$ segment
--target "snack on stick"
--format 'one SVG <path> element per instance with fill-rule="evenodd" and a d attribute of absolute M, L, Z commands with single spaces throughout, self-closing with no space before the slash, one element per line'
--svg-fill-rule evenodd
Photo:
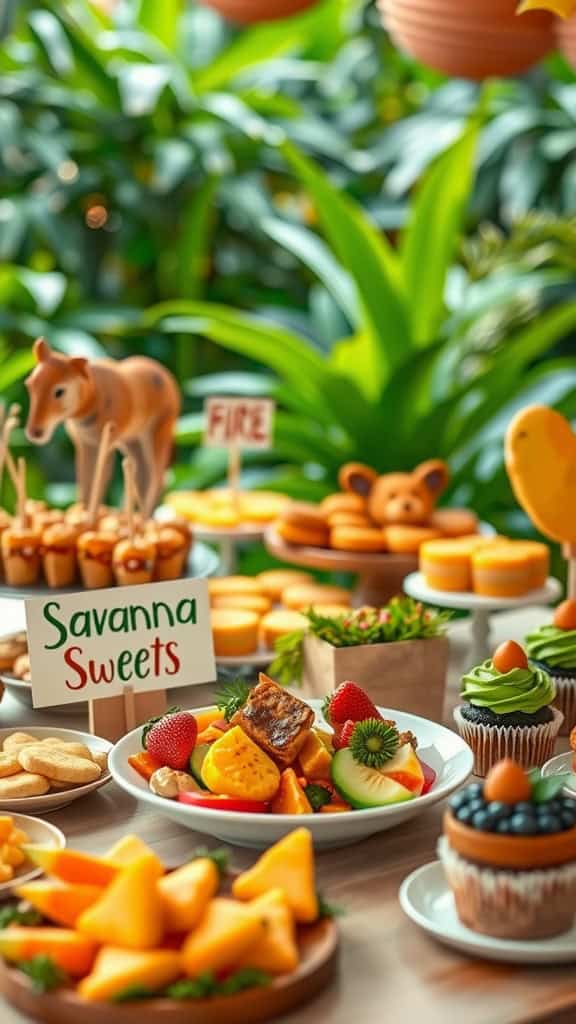
<path fill-rule="evenodd" d="M 49 587 L 54 588 L 69 586 L 75 582 L 77 571 L 77 532 L 74 526 L 64 523 L 57 523 L 44 530 L 42 537 L 42 561 L 44 574 Z"/>
<path fill-rule="evenodd" d="M 132 585 L 148 583 L 153 580 L 156 551 L 154 543 L 145 537 L 134 537 L 133 541 L 127 538 L 116 543 L 113 552 L 113 572 L 118 585 Z"/>
<path fill-rule="evenodd" d="M 9 586 L 17 587 L 34 585 L 39 580 L 41 559 L 41 536 L 34 528 L 22 527 L 16 524 L 2 531 L 1 540 L 2 557 L 6 581 Z"/>
<path fill-rule="evenodd" d="M 83 585 L 88 589 L 98 589 L 112 586 L 114 581 L 114 575 L 112 567 L 112 555 L 117 542 L 116 534 L 99 531 L 87 531 L 79 537 L 77 546 L 78 562 Z"/>
<path fill-rule="evenodd" d="M 179 579 L 182 575 L 185 567 L 187 555 L 187 545 L 181 532 L 168 524 L 159 527 L 157 531 L 156 552 L 156 557 L 154 575 L 155 580 L 161 581 Z M 153 542 L 151 535 L 149 539 Z"/>

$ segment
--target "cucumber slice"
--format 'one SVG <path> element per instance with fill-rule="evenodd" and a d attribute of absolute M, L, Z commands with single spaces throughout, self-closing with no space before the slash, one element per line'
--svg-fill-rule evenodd
<path fill-rule="evenodd" d="M 332 762 L 332 781 L 343 799 L 357 809 L 373 808 L 407 801 L 414 798 L 415 794 L 399 783 L 383 774 L 382 770 L 368 767 L 355 761 L 348 747 L 336 752 Z"/>
<path fill-rule="evenodd" d="M 202 779 L 202 766 L 205 758 L 210 748 L 210 744 L 200 744 L 194 748 L 189 761 L 189 771 L 202 789 L 207 789 L 207 788 Z"/>

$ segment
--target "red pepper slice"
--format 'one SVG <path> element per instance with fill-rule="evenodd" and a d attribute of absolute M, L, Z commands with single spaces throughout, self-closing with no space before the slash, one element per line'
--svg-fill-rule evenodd
<path fill-rule="evenodd" d="M 268 804 L 262 801 L 256 801 L 209 793 L 186 791 L 179 794 L 178 801 L 195 807 L 224 811 L 233 811 L 249 813 L 267 813 L 269 808 Z"/>

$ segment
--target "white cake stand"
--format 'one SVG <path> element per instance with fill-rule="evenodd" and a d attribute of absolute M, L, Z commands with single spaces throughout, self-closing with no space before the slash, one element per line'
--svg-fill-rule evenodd
<path fill-rule="evenodd" d="M 471 657 L 472 663 L 480 663 L 491 655 L 490 633 L 490 613 L 497 611 L 541 604 L 551 604 L 562 595 L 562 584 L 556 579 L 549 576 L 544 587 L 532 590 L 519 597 L 509 598 L 486 597 L 470 592 L 452 592 L 436 590 L 428 586 L 422 573 L 416 571 L 407 576 L 403 585 L 405 593 L 414 598 L 428 604 L 456 610 L 468 610 L 471 614 L 472 649 Z"/>
<path fill-rule="evenodd" d="M 233 527 L 215 527 L 195 522 L 191 522 L 194 538 L 202 542 L 215 545 L 218 549 L 220 562 L 219 575 L 227 576 L 235 573 L 237 564 L 237 549 L 247 543 L 254 543 L 261 542 L 263 538 L 266 524 L 252 523 L 241 523 Z M 176 515 L 169 505 L 162 505 L 155 511 L 155 518 L 163 522 L 168 522 Z"/>

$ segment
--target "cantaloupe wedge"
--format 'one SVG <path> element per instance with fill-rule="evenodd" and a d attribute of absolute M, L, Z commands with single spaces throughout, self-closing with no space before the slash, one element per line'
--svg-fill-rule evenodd
<path fill-rule="evenodd" d="M 294 918 L 281 889 L 274 889 L 248 904 L 263 916 L 266 926 L 265 934 L 257 943 L 248 950 L 239 966 L 256 968 L 270 974 L 282 974 L 294 971 L 299 964 L 299 955 L 296 939 Z"/>
<path fill-rule="evenodd" d="M 323 741 L 315 730 L 311 730 L 306 739 L 303 746 L 298 755 L 303 774 L 308 780 L 330 780 L 331 776 L 331 767 L 332 757 Z"/>
<path fill-rule="evenodd" d="M 279 788 L 270 806 L 272 814 L 312 814 L 312 808 L 307 798 L 295 772 L 293 768 L 286 768 L 281 775 Z"/>
<path fill-rule="evenodd" d="M 253 900 L 272 889 L 281 888 L 298 923 L 311 923 L 318 918 L 318 904 L 316 891 L 312 835 L 308 829 L 299 828 L 286 836 L 263 854 L 252 868 L 237 877 L 233 884 L 233 895 L 239 900 Z"/>
<path fill-rule="evenodd" d="M 156 855 L 150 847 L 136 835 L 127 835 L 114 844 L 109 851 L 105 854 L 103 859 L 108 863 L 118 867 L 124 867 L 138 859 L 144 856 L 156 857 Z M 156 858 L 162 871 L 164 870 L 160 860 Z"/>
<path fill-rule="evenodd" d="M 24 851 L 32 862 L 41 868 L 48 875 L 58 878 L 63 882 L 103 886 L 108 885 L 115 877 L 118 872 L 117 868 L 101 859 L 80 852 L 64 849 L 60 850 L 32 845 L 25 845 Z"/>
<path fill-rule="evenodd" d="M 199 924 L 186 940 L 182 949 L 182 959 L 185 973 L 191 977 L 196 977 L 206 971 L 217 971 L 223 968 L 232 968 L 240 961 L 249 948 L 253 946 L 264 937 L 266 926 L 262 915 L 250 907 L 241 905 L 233 900 L 224 898 L 215 898 L 211 902 Z"/>
<path fill-rule="evenodd" d="M 96 954 L 97 945 L 93 940 L 74 931 L 61 928 L 11 926 L 0 931 L 0 956 L 12 963 L 30 959 L 41 954 L 48 956 L 55 964 L 72 977 L 82 977 L 90 971 Z"/>
<path fill-rule="evenodd" d="M 15 890 L 18 897 L 27 901 L 47 918 L 65 927 L 73 928 L 81 913 L 96 902 L 102 895 L 103 891 L 102 887 L 80 884 L 71 884 L 55 882 L 47 880 L 41 880 L 24 884 Z"/>
<path fill-rule="evenodd" d="M 158 886 L 163 908 L 165 928 L 167 932 L 189 932 L 196 926 L 204 914 L 209 902 L 218 890 L 220 878 L 217 867 L 210 858 L 199 858 L 158 879 Z"/>
<path fill-rule="evenodd" d="M 106 945 L 98 953 L 91 973 L 80 982 L 77 988 L 78 994 L 88 1001 L 108 1001 L 126 989 L 140 986 L 153 991 L 161 989 L 175 981 L 181 973 L 181 957 L 178 951 L 172 950 L 134 951 Z M 146 1019 L 146 1011 L 143 1007 L 142 1019 Z"/>
<path fill-rule="evenodd" d="M 140 950 L 152 949 L 160 944 L 163 934 L 162 904 L 157 884 L 159 878 L 158 859 L 154 856 L 144 856 L 120 871 L 98 901 L 80 916 L 76 925 L 79 931 L 103 944 L 111 944 L 124 948 Z"/>
<path fill-rule="evenodd" d="M 194 716 L 196 718 L 198 729 L 198 733 L 200 734 L 215 722 L 222 720 L 223 714 L 221 710 L 216 707 L 203 711 L 196 712 Z"/>

